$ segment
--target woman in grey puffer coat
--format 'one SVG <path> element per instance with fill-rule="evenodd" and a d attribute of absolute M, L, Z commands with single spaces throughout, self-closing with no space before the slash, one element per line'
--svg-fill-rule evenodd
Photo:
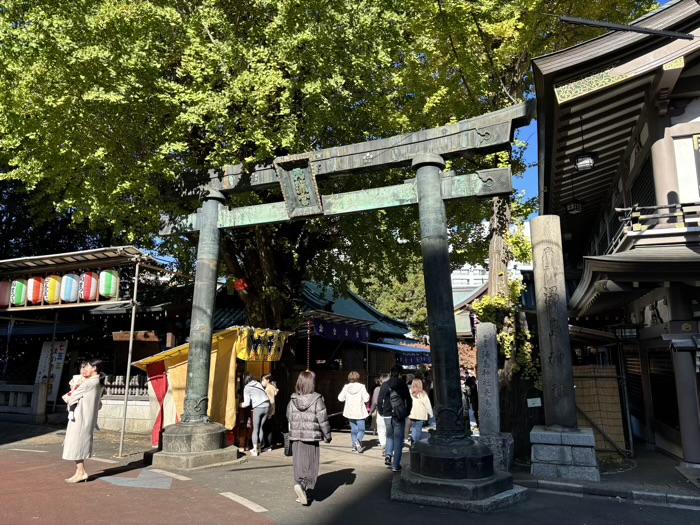
<path fill-rule="evenodd" d="M 318 477 L 320 461 L 320 440 L 330 444 L 332 438 L 327 411 L 324 400 L 321 394 L 315 392 L 315 373 L 310 371 L 301 372 L 296 384 L 295 393 L 291 397 L 287 410 L 287 418 L 289 422 L 289 438 L 292 442 L 294 475 L 295 483 L 294 490 L 298 497 L 297 501 L 305 505 L 308 503 L 307 490 L 314 489 Z"/>

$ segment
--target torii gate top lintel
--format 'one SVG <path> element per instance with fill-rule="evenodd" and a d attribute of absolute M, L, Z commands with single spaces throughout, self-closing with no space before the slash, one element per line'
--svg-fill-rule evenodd
<path fill-rule="evenodd" d="M 232 209 L 222 206 L 218 213 L 217 227 L 222 228 L 236 228 L 324 215 L 329 216 L 357 213 L 386 208 L 416 204 L 419 200 L 414 180 L 404 184 L 331 195 L 319 195 L 317 180 L 318 175 L 335 176 L 359 172 L 364 173 L 393 167 L 410 166 L 416 157 L 427 154 L 437 155 L 445 160 L 462 156 L 467 153 L 489 153 L 509 148 L 515 128 L 529 124 L 534 112 L 534 100 L 524 103 L 453 124 L 392 137 L 276 158 L 270 164 L 257 166 L 251 173 L 244 173 L 241 164 L 224 167 L 223 173 L 211 170 L 209 183 L 202 189 L 217 192 L 231 192 L 254 191 L 281 186 L 284 201 Z M 512 191 L 511 173 L 509 168 L 478 170 L 474 174 L 456 175 L 452 172 L 445 174 L 441 180 L 443 200 L 478 195 L 483 197 L 507 194 Z M 198 213 L 183 217 L 167 218 L 159 235 L 199 230 L 200 220 Z"/>
<path fill-rule="evenodd" d="M 366 172 L 394 167 L 409 166 L 414 155 L 420 153 L 436 153 L 447 159 L 457 158 L 468 152 L 487 154 L 501 150 L 512 141 L 514 130 L 527 125 L 534 116 L 535 106 L 534 99 L 524 103 L 445 126 L 369 141 L 276 158 L 269 164 L 259 165 L 249 174 L 245 174 L 241 164 L 225 166 L 222 170 L 210 170 L 209 188 L 221 191 L 254 191 L 278 184 L 278 169 L 310 165 L 315 175 L 340 175 L 359 171 Z"/>

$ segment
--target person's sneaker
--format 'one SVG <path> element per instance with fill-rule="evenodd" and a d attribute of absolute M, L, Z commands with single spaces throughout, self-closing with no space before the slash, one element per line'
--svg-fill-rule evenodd
<path fill-rule="evenodd" d="M 361 443 L 359 442 L 357 442 L 355 446 L 355 450 L 359 453 L 361 453 L 365 450 Z"/>
<path fill-rule="evenodd" d="M 402 467 L 400 466 L 396 467 L 398 468 L 393 468 L 392 466 L 392 472 L 394 473 L 398 473 L 402 471 Z"/>
<path fill-rule="evenodd" d="M 392 458 L 392 456 L 386 454 L 384 462 L 386 466 L 391 466 Z"/>
<path fill-rule="evenodd" d="M 298 497 L 297 501 L 303 505 L 307 505 L 308 502 L 306 492 L 303 487 L 299 484 L 295 484 L 294 487 L 295 492 Z"/>

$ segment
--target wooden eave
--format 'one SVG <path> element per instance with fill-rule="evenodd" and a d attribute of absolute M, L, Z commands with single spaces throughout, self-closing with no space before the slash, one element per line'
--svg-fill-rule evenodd
<path fill-rule="evenodd" d="M 533 62 L 534 81 L 537 97 L 540 213 L 562 215 L 562 230 L 573 235 L 579 253 L 590 240 L 591 229 L 617 198 L 617 183 L 626 166 L 635 140 L 639 135 L 643 118 L 648 106 L 670 75 L 681 84 L 700 54 L 700 5 L 694 0 L 676 0 L 632 23 L 651 28 L 694 33 L 699 36 L 689 42 L 634 33 L 610 33 L 570 48 L 537 58 Z M 578 173 L 574 167 L 575 156 L 584 152 L 597 155 L 594 169 Z M 566 205 L 575 200 L 582 204 L 582 212 L 577 215 L 566 215 Z M 692 76 L 683 86 L 685 97 L 695 89 Z"/>
<path fill-rule="evenodd" d="M 570 176 L 574 173 L 572 156 L 584 146 L 586 150 L 606 155 L 608 159 L 621 158 L 631 137 L 631 131 L 645 101 L 646 88 L 653 82 L 657 71 L 665 62 L 664 55 L 657 50 L 675 41 L 669 39 L 634 33 L 612 32 L 570 48 L 537 58 L 533 62 L 537 103 L 539 162 L 539 188 L 541 213 L 561 213 L 562 205 L 571 200 Z M 618 64 L 632 63 L 645 55 L 649 56 L 647 67 L 638 67 L 626 78 L 622 78 L 608 86 L 585 96 L 562 102 L 557 100 L 556 87 Z M 700 26 L 700 7 L 695 0 L 680 0 L 670 3 L 632 23 L 651 28 L 692 32 Z M 608 164 L 608 172 L 598 171 L 605 166 L 598 165 L 594 170 L 584 175 L 584 184 L 595 190 L 591 196 L 583 187 L 579 198 L 578 184 L 573 185 L 575 199 L 591 198 L 596 205 L 610 191 L 610 171 L 614 176 L 615 169 Z M 599 208 L 583 210 L 590 215 L 584 221 L 589 221 Z M 686 44 L 673 44 L 677 46 L 698 46 L 697 38 Z M 621 118 L 614 120 L 609 115 L 619 113 Z M 583 117 L 583 140 L 579 119 Z M 606 150 L 600 152 L 596 150 L 601 148 L 601 142 Z"/>
<path fill-rule="evenodd" d="M 618 56 L 622 50 L 638 49 L 644 46 L 650 45 L 657 46 L 659 41 L 670 41 L 667 39 L 639 33 L 623 32 L 610 32 L 593 39 L 560 51 L 554 52 L 534 59 L 538 70 L 542 75 L 547 76 L 558 73 L 569 68 L 580 70 L 582 64 L 595 60 L 599 64 L 608 60 L 608 55 Z M 656 10 L 634 21 L 629 25 L 637 25 L 652 29 L 682 31 L 686 31 L 692 24 L 691 20 L 697 17 L 700 7 L 695 0 L 682 0 L 675 2 L 670 2 Z"/>
<path fill-rule="evenodd" d="M 594 286 L 599 279 L 610 279 L 622 283 L 650 283 L 655 284 L 666 281 L 694 281 L 697 276 L 697 270 L 700 266 L 700 245 L 682 245 L 672 246 L 660 245 L 640 248 L 608 255 L 584 257 L 584 270 L 580 281 L 569 302 L 568 307 L 572 315 L 579 316 L 600 313 L 618 308 L 621 300 L 620 293 L 600 292 Z M 640 286 L 624 293 L 624 300 L 628 302 L 648 292 L 648 288 Z"/>

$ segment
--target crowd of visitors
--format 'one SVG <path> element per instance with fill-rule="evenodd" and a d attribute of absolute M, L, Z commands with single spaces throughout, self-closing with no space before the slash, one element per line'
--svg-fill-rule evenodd
<path fill-rule="evenodd" d="M 400 472 L 404 444 L 411 446 L 421 440 L 424 427 L 434 422 L 432 382 L 428 370 L 425 374 L 403 373 L 402 367 L 398 364 L 376 378 L 371 396 L 357 371 L 348 372 L 347 381 L 338 395 L 338 400 L 344 403 L 342 414 L 350 424 L 352 452 L 363 453 L 366 447 L 364 442 L 367 419 L 371 418 L 371 427 L 378 439 L 385 465 L 395 472 Z M 286 438 L 290 445 L 289 455 L 293 455 L 294 487 L 298 502 L 307 505 L 318 478 L 320 461 L 320 442 L 330 443 L 332 438 L 329 416 L 323 396 L 316 391 L 316 374 L 308 370 L 300 373 L 286 410 L 288 429 Z M 67 482 L 74 483 L 88 479 L 83 462 L 92 454 L 92 436 L 97 424 L 97 416 L 104 387 L 104 377 L 101 360 L 93 359 L 83 363 L 80 376 L 71 383 L 71 391 L 64 395 L 69 413 L 63 458 L 76 462 L 76 473 Z M 239 446 L 241 453 L 250 450 L 252 457 L 271 450 L 274 434 L 279 431 L 275 424 L 275 399 L 279 392 L 271 374 L 263 375 L 259 381 L 248 371 L 238 377 L 239 395 L 242 399 L 237 419 Z M 467 415 L 471 407 L 478 424 L 478 395 L 476 377 L 465 369 L 462 373 L 463 402 Z"/>

